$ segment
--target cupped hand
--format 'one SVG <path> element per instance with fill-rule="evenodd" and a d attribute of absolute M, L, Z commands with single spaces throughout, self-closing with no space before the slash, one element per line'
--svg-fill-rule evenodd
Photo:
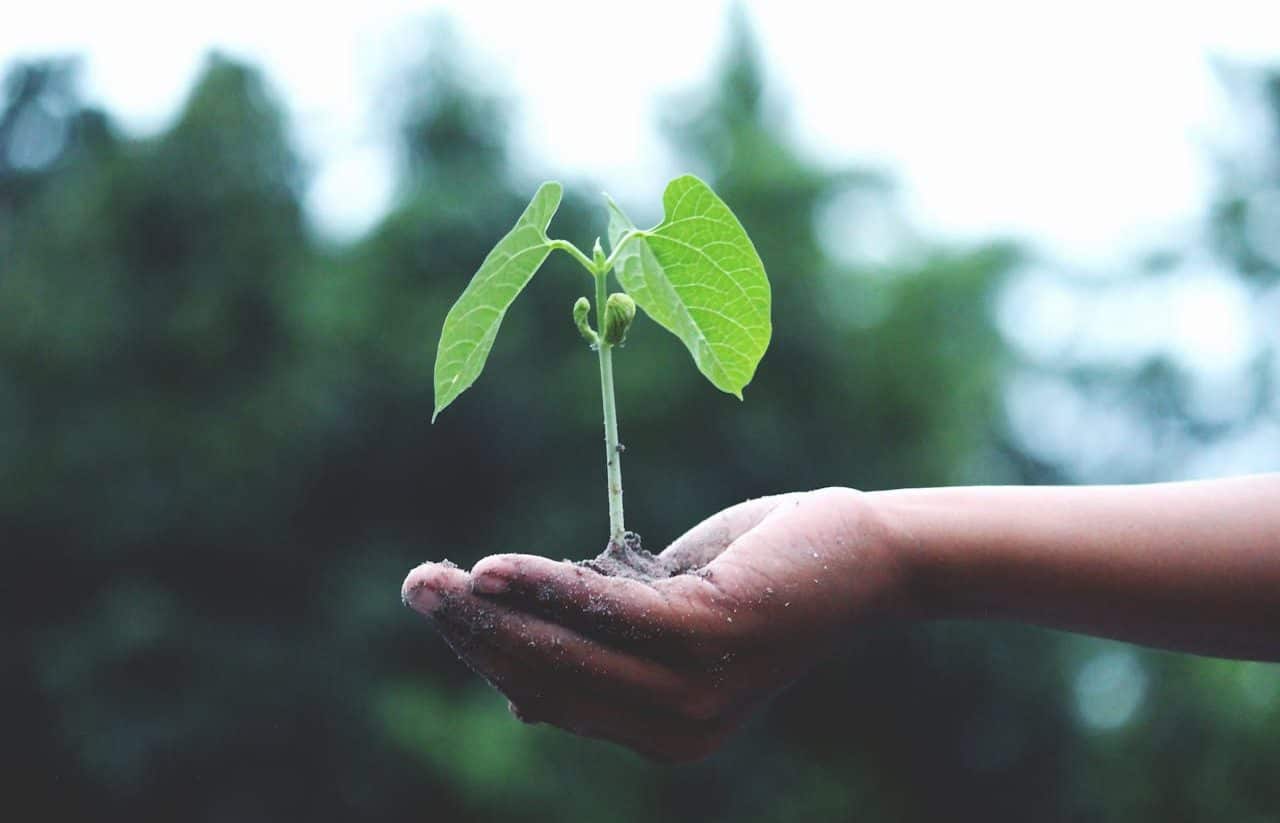
<path fill-rule="evenodd" d="M 427 563 L 411 571 L 401 591 L 405 602 L 429 617 L 458 655 L 508 697 L 512 712 L 527 722 L 546 722 L 579 734 L 611 740 L 658 760 L 676 762 L 696 760 L 715 750 L 757 705 L 808 670 L 860 621 L 902 611 L 907 577 L 887 529 L 864 494 L 835 488 L 755 499 L 724 510 L 691 529 L 660 555 L 676 574 L 650 581 L 603 575 L 583 566 L 530 555 L 500 554 L 480 560 L 469 574 L 446 564 Z"/>

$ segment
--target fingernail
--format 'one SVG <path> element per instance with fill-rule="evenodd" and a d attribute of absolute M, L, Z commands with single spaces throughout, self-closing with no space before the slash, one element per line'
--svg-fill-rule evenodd
<path fill-rule="evenodd" d="M 402 600 L 404 604 L 425 615 L 430 615 L 439 605 L 442 599 L 439 593 L 428 587 L 424 581 L 418 581 L 402 592 Z"/>
<path fill-rule="evenodd" d="M 488 595 L 497 595 L 506 592 L 510 585 L 510 580 L 506 578 L 490 572 L 482 572 L 472 576 L 471 585 L 473 593 Z"/>

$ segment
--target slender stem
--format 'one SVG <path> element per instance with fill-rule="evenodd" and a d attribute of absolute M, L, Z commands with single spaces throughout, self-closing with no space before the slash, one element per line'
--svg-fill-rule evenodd
<path fill-rule="evenodd" d="M 567 252 L 573 257 L 590 273 L 594 276 L 597 276 L 597 270 L 593 261 L 574 245 L 570 242 L 562 239 L 549 240 L 549 245 L 552 250 L 558 249 Z"/>
<path fill-rule="evenodd" d="M 597 345 L 600 367 L 606 451 L 606 461 L 610 524 L 610 543 L 619 547 L 624 545 L 625 531 L 623 511 L 620 457 L 621 449 L 619 441 L 610 344 L 604 339 L 608 273 L 619 250 L 631 239 L 644 233 L 634 229 L 623 236 L 610 257 L 599 265 L 570 242 L 558 239 L 548 241 L 550 248 L 562 250 L 570 254 L 594 277 L 596 284 L 597 323 L 599 334 Z"/>
<path fill-rule="evenodd" d="M 606 294 L 608 268 L 595 272 L 596 288 L 597 326 L 601 330 L 598 351 L 600 367 L 605 435 L 611 543 L 619 547 L 623 546 L 625 533 L 623 510 L 620 452 L 611 356 L 611 345 L 604 340 Z"/>
<path fill-rule="evenodd" d="M 614 266 L 617 256 L 626 245 L 633 239 L 647 235 L 649 233 L 638 229 L 632 229 L 623 234 L 618 243 L 613 249 L 603 265 L 603 271 L 610 271 Z"/>

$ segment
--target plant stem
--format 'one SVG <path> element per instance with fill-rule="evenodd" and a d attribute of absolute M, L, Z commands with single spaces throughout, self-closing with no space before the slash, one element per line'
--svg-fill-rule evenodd
<path fill-rule="evenodd" d="M 562 239 L 548 240 L 548 247 L 553 250 L 557 249 L 564 251 L 577 260 L 586 270 L 594 275 L 596 274 L 596 267 L 592 260 L 588 257 L 570 242 Z"/>
<path fill-rule="evenodd" d="M 613 248 L 611 253 L 603 264 L 603 271 L 609 271 L 613 269 L 616 259 L 623 248 L 632 240 L 638 237 L 648 236 L 648 232 L 637 229 L 632 229 L 624 233 L 617 244 Z"/>
<path fill-rule="evenodd" d="M 598 351 L 600 367 L 605 433 L 607 477 L 609 503 L 610 529 L 610 543 L 620 548 L 624 545 L 625 529 L 624 525 L 619 441 L 611 356 L 611 345 L 604 340 L 608 268 L 595 272 L 596 290 L 597 326 L 601 330 Z"/>

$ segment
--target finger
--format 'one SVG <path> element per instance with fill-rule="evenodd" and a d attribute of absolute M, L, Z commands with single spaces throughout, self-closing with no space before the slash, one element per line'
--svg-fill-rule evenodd
<path fill-rule="evenodd" d="M 470 583 L 468 575 L 446 560 L 442 563 L 424 563 L 410 571 L 402 585 L 402 603 L 429 617 L 445 600 L 468 591 Z"/>
<path fill-rule="evenodd" d="M 763 497 L 742 502 L 721 511 L 709 517 L 683 534 L 662 552 L 660 556 L 671 561 L 672 566 L 682 572 L 704 566 L 726 549 L 736 539 L 756 525 L 781 504 L 796 495 L 786 494 Z"/>
<path fill-rule="evenodd" d="M 618 651 L 579 635 L 571 629 L 463 591 L 451 592 L 430 615 L 442 635 L 465 661 L 525 709 L 565 696 L 575 701 L 591 694 L 661 707 L 682 704 L 691 686 L 682 675 L 661 664 Z"/>
<path fill-rule="evenodd" d="M 509 697 L 509 711 L 526 723 L 546 722 L 577 734 L 618 743 L 654 760 L 672 763 L 700 759 L 718 747 L 731 728 L 720 720 L 719 695 L 704 688 L 691 688 L 680 677 L 656 664 L 608 650 L 564 628 L 469 595 L 467 575 L 450 565 L 426 564 L 411 571 L 402 589 L 403 600 L 432 619 L 455 651 L 474 669 Z"/>
<path fill-rule="evenodd" d="M 602 640 L 615 647 L 663 659 L 681 658 L 696 635 L 704 634 L 710 621 L 710 591 L 707 598 L 690 597 L 689 586 L 676 585 L 676 578 L 649 583 L 633 579 L 605 576 L 582 566 L 531 555 L 506 554 L 488 557 L 478 562 L 472 571 L 472 590 L 484 597 L 493 598 L 569 627 L 581 635 Z M 681 575 L 696 588 L 706 584 L 698 578 Z"/>

